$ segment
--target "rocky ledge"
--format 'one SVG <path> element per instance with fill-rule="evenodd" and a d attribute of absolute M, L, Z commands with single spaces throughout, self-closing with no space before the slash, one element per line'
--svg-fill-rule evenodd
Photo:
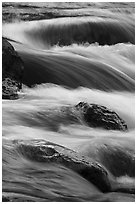
<path fill-rule="evenodd" d="M 5 99 L 17 99 L 18 97 L 18 93 L 17 93 L 22 87 L 22 81 L 24 66 L 23 67 L 23 62 L 11 44 L 4 38 L 2 38 L 2 98 Z"/>
<path fill-rule="evenodd" d="M 124 120 L 120 118 L 118 114 L 115 112 L 103 106 L 95 104 L 90 104 L 83 102 L 81 102 L 77 104 L 74 109 L 74 110 L 79 113 L 77 114 L 81 117 L 82 121 L 86 122 L 87 125 L 91 127 L 98 127 L 110 130 L 118 130 L 125 131 L 128 129 L 126 124 Z"/>

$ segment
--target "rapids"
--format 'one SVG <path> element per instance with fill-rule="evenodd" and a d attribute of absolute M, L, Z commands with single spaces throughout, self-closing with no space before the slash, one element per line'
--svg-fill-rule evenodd
<path fill-rule="evenodd" d="M 135 155 L 135 98 L 134 94 L 135 88 L 135 47 L 134 18 L 128 18 L 123 14 L 112 15 L 108 8 L 107 18 L 97 15 L 99 11 L 92 17 L 67 17 L 36 21 L 17 21 L 3 24 L 3 36 L 7 38 L 14 47 L 24 62 L 25 69 L 23 79 L 23 88 L 19 95 L 19 100 L 2 100 L 2 127 L 3 149 L 3 196 L 7 199 L 9 198 L 14 201 L 45 201 L 49 202 L 56 201 L 64 201 L 69 202 L 80 201 L 96 201 L 100 202 L 117 201 L 134 201 Z M 99 163 L 108 172 L 110 181 L 113 187 L 111 192 L 104 193 L 93 184 L 71 169 L 57 163 L 47 163 L 35 161 L 21 155 L 16 148 L 15 141 L 44 140 L 52 142 L 73 150 Z M 82 124 L 78 123 L 68 112 L 62 111 L 63 108 L 75 105 L 81 101 L 99 104 L 116 111 L 121 118 L 125 121 L 128 127 L 128 132 L 114 131 L 88 127 L 82 120 Z"/>

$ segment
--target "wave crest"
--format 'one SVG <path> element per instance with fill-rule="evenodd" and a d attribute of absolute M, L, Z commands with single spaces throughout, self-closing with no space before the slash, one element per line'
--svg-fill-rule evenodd
<path fill-rule="evenodd" d="M 135 34 L 134 23 L 128 22 L 123 20 L 119 21 L 112 19 L 93 18 L 89 18 L 83 17 L 85 18 L 65 18 L 45 20 L 29 22 L 24 22 L 9 24 L 3 26 L 3 36 L 11 38 L 9 39 L 17 40 L 23 43 L 30 44 L 28 45 L 34 46 L 34 45 L 38 47 L 45 48 L 58 44 L 60 46 L 70 45 L 74 43 L 82 44 L 87 42 L 91 44 L 97 42 L 101 45 L 106 45 L 104 44 L 112 45 L 118 43 L 126 42 L 135 43 Z M 9 32 L 10 29 L 10 34 Z"/>

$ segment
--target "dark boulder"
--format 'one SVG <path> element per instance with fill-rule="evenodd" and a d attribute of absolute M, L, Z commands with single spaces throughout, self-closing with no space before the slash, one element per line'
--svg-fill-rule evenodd
<path fill-rule="evenodd" d="M 2 38 L 2 98 L 5 99 L 17 99 L 18 97 L 17 91 L 19 91 L 22 87 L 22 83 L 23 71 L 24 69 L 23 62 L 16 52 L 11 44 L 4 38 Z"/>
<path fill-rule="evenodd" d="M 127 130 L 127 126 L 124 120 L 119 117 L 117 113 L 103 106 L 95 104 L 89 104 L 84 102 L 80 102 L 75 106 L 76 112 L 77 110 L 80 114 L 80 117 L 91 127 L 98 127 L 110 130 L 120 130 L 124 131 Z"/>

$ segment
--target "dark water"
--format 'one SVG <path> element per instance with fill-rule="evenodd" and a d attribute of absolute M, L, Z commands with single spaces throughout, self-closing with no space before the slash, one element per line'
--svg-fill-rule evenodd
<path fill-rule="evenodd" d="M 135 103 L 134 99 L 135 79 L 135 46 L 134 3 L 40 3 L 5 3 L 3 6 L 3 36 L 9 38 L 11 43 L 24 61 L 25 70 L 23 80 L 23 90 L 19 93 L 20 99 L 13 101 L 3 100 L 3 180 L 2 185 L 4 198 L 11 201 L 45 201 L 49 202 L 56 201 L 72 202 L 77 201 L 119 202 L 134 201 L 135 155 L 134 139 L 135 125 Z M 27 156 L 27 152 L 23 155 L 18 151 L 17 144 L 22 140 L 32 140 L 46 140 L 63 146 L 76 151 L 79 155 L 83 155 L 97 162 L 105 168 L 109 175 L 109 178 L 113 191 L 104 193 L 98 187 L 71 169 L 62 164 L 41 162 Z M 79 123 L 67 112 L 61 110 L 74 105 L 81 101 L 103 105 L 117 112 L 120 117 L 124 119 L 128 126 L 128 132 L 113 131 L 96 128 L 91 128 L 85 125 L 84 121 Z M 30 148 L 29 152 L 32 153 Z"/>

